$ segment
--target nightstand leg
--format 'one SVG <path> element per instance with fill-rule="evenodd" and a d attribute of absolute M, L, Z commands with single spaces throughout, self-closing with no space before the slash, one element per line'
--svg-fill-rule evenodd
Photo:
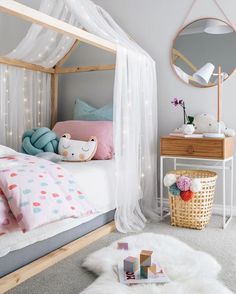
<path fill-rule="evenodd" d="M 228 225 L 232 219 L 233 217 L 233 196 L 234 190 L 233 192 L 233 187 L 234 181 L 233 183 L 234 168 L 233 163 L 234 165 L 233 159 L 233 157 L 230 161 L 230 212 L 228 218 L 226 215 L 226 202 L 224 202 L 224 210 L 223 229 L 225 229 Z M 227 190 L 225 190 L 224 194 L 224 198 L 225 200 L 226 191 Z M 225 173 L 225 164 L 224 166 L 224 175 Z M 225 188 L 226 189 L 226 185 L 224 185 L 224 190 Z M 225 181 L 225 178 L 222 179 Z"/>
<path fill-rule="evenodd" d="M 223 197 L 223 229 L 225 229 L 226 223 L 226 193 L 225 189 L 226 191 L 225 178 L 226 178 L 225 175 L 225 161 L 223 162 L 222 177 L 222 181 Z"/>
<path fill-rule="evenodd" d="M 174 169 L 175 171 L 177 166 L 176 161 L 177 161 L 176 158 L 173 159 L 174 163 Z"/>
<path fill-rule="evenodd" d="M 233 217 L 233 204 L 234 188 L 234 160 L 232 157 L 231 162 L 231 170 L 230 168 L 231 174 L 231 205 L 230 212 L 230 216 Z"/>
<path fill-rule="evenodd" d="M 160 160 L 160 207 L 161 213 L 160 211 L 161 219 L 163 219 L 163 158 L 161 155 Z"/>

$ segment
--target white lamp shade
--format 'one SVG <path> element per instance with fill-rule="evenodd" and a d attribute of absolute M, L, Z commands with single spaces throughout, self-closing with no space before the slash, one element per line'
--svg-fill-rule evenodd
<path fill-rule="evenodd" d="M 210 19 L 208 20 L 207 21 L 204 29 L 204 33 L 205 32 L 209 34 L 225 34 L 232 33 L 233 31 L 233 29 L 226 23 L 225 22 L 214 19 Z"/>
<path fill-rule="evenodd" d="M 214 71 L 215 67 L 212 63 L 208 63 L 206 64 L 196 72 L 193 75 L 194 80 L 198 83 L 202 85 L 208 85 L 210 79 Z"/>

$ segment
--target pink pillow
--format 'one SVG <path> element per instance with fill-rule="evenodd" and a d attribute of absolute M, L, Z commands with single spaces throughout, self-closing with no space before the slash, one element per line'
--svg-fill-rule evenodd
<path fill-rule="evenodd" d="M 86 141 L 92 136 L 96 137 L 98 141 L 98 147 L 93 159 L 103 160 L 112 159 L 114 150 L 113 149 L 113 123 L 110 121 L 79 121 L 73 120 L 71 121 L 57 122 L 53 129 L 53 130 L 58 136 L 62 136 L 64 133 L 68 133 L 71 135 L 71 139 L 75 140 L 79 140 Z"/>

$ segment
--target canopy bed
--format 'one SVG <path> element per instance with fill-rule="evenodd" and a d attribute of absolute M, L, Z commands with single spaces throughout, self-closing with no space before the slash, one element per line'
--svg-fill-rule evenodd
<path fill-rule="evenodd" d="M 157 163 L 156 159 L 157 141 L 157 108 L 156 75 L 155 63 L 148 54 L 135 43 L 113 20 L 105 10 L 88 0 L 76 1 L 72 0 L 48 1 L 43 0 L 38 11 L 11 0 L 0 0 L 0 11 L 33 23 L 25 37 L 14 50 L 7 55 L 0 57 L 1 97 L 1 130 L 2 136 L 0 144 L 18 149 L 23 131 L 28 128 L 54 125 L 57 120 L 58 96 L 58 75 L 62 74 L 95 71 L 115 70 L 115 82 L 113 102 L 114 106 L 114 118 L 113 122 L 114 136 L 115 159 L 108 163 L 91 163 L 94 168 L 106 174 L 112 168 L 113 181 L 110 181 L 114 188 L 107 197 L 108 206 L 97 218 L 87 219 L 83 228 L 78 223 L 70 227 L 70 231 L 66 230 L 54 234 L 58 239 L 54 244 L 30 242 L 26 248 L 31 253 L 25 261 L 12 266 L 12 261 L 16 260 L 27 251 L 22 247 L 0 258 L 0 263 L 10 265 L 0 272 L 2 276 L 46 254 L 49 254 L 20 269 L 0 279 L 0 290 L 5 291 L 13 287 L 99 238 L 115 229 L 114 222 L 109 223 L 113 218 L 115 208 L 115 218 L 116 228 L 122 232 L 140 231 L 145 225 L 146 217 L 160 219 L 157 210 Z M 116 54 L 116 64 L 89 66 L 62 67 L 67 59 L 77 47 L 81 41 L 106 51 Z M 91 168 L 87 164 L 85 169 L 88 174 Z M 64 245 L 63 249 L 48 253 Z M 67 245 L 66 244 L 80 237 L 81 238 Z M 78 173 L 73 166 L 73 174 Z M 39 251 L 37 257 L 34 251 Z M 31 247 L 35 245 L 41 248 Z"/>

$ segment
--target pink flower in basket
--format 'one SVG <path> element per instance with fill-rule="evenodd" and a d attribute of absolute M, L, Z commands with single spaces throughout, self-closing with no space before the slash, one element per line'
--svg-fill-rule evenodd
<path fill-rule="evenodd" d="M 178 188 L 182 191 L 186 191 L 190 190 L 190 188 L 192 181 L 191 179 L 185 176 L 180 176 L 177 180 L 176 184 Z"/>

